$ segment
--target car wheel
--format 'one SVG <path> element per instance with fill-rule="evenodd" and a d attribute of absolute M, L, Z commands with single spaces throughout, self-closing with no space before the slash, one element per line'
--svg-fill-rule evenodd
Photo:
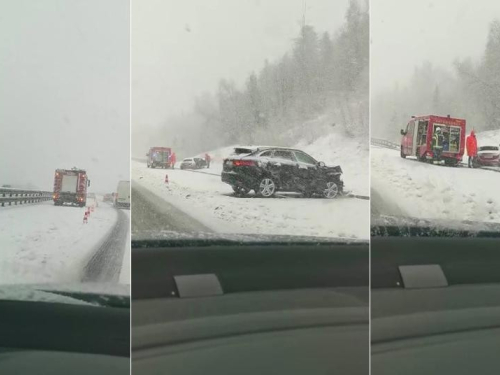
<path fill-rule="evenodd" d="M 266 177 L 265 177 L 261 179 L 256 191 L 259 196 L 264 197 L 266 198 L 271 197 L 275 194 L 276 190 L 276 185 L 272 178 Z"/>
<path fill-rule="evenodd" d="M 333 181 L 329 181 L 328 183 L 327 181 L 326 187 L 323 191 L 323 197 L 328 199 L 332 199 L 336 197 L 339 193 L 339 187 L 337 183 Z"/>

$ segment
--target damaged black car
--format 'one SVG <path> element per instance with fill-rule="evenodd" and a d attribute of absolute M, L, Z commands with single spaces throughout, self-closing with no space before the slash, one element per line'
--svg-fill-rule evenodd
<path fill-rule="evenodd" d="M 253 190 L 258 196 L 267 198 L 274 196 L 276 192 L 293 192 L 302 193 L 305 197 L 320 196 L 324 198 L 331 199 L 343 194 L 342 170 L 340 166 L 326 166 L 324 162 L 319 162 L 305 152 L 297 149 L 278 147 L 269 147 L 248 147 L 248 153 L 234 153 L 223 161 L 222 181 L 232 186 L 236 194 L 243 196 Z"/>

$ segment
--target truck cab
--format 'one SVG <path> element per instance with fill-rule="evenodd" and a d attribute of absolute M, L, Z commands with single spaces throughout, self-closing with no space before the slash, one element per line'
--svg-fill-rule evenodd
<path fill-rule="evenodd" d="M 53 201 L 56 206 L 60 206 L 66 204 L 76 205 L 82 207 L 86 206 L 87 194 L 87 189 L 90 185 L 90 181 L 85 170 L 75 168 L 70 169 L 58 169 L 55 171 L 53 195 Z"/>
<path fill-rule="evenodd" d="M 430 115 L 426 116 L 413 117 L 408 123 L 405 129 L 401 129 L 401 148 L 400 152 L 403 159 L 409 156 L 415 157 L 419 160 L 425 162 L 444 161 L 445 165 L 455 166 L 460 163 L 464 154 L 465 144 L 466 120 L 455 118 Z M 442 134 L 442 145 L 440 145 L 439 155 L 433 147 L 433 139 L 437 133 Z"/>
<path fill-rule="evenodd" d="M 172 152 L 171 148 L 165 147 L 151 147 L 148 153 L 146 154 L 147 158 L 147 168 L 172 168 L 172 163 L 171 158 Z"/>

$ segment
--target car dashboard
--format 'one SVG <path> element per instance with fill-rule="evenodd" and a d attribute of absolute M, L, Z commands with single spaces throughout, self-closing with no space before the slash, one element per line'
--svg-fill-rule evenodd
<path fill-rule="evenodd" d="M 151 247 L 133 246 L 132 257 L 135 266 L 132 274 L 133 322 L 133 374 L 139 374 L 282 374 L 318 374 L 335 373 L 366 374 L 368 370 L 368 244 L 347 245 L 225 244 L 226 245 L 177 247 L 159 246 Z"/>

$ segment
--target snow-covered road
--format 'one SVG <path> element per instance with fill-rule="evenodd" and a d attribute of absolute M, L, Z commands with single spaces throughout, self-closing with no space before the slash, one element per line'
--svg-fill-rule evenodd
<path fill-rule="evenodd" d="M 480 169 L 456 168 L 426 164 L 411 158 L 403 159 L 399 156 L 399 151 L 375 147 L 371 147 L 371 164 L 372 214 L 395 216 L 403 216 L 417 218 L 495 223 L 500 223 L 500 173 Z"/>
<path fill-rule="evenodd" d="M 84 276 L 86 265 L 117 223 L 118 211 L 108 204 L 100 202 L 91 214 L 87 224 L 83 224 L 84 208 L 70 207 L 56 207 L 51 201 L 39 204 L 0 209 L 0 248 L 2 253 L 0 261 L 0 284 L 67 283 L 80 282 Z M 125 237 L 121 243 L 124 248 L 121 252 L 122 259 L 118 262 L 123 265 L 118 274 L 121 283 L 129 284 L 130 270 L 130 263 L 126 261 L 130 254 L 130 243 Z M 126 211 L 125 218 L 127 229 L 130 216 Z"/>
<path fill-rule="evenodd" d="M 231 187 L 221 181 L 220 176 L 222 168 L 220 163 L 212 163 L 211 168 L 197 171 L 180 170 L 148 169 L 144 162 L 132 161 L 133 182 L 186 213 L 203 225 L 218 233 L 250 233 L 284 235 L 296 235 L 369 239 L 369 201 L 343 197 L 331 200 L 327 200 L 319 198 L 307 199 L 297 195 L 279 195 L 279 197 L 268 199 L 252 197 L 238 198 L 234 196 Z M 166 173 L 169 178 L 169 184 L 164 183 Z"/>

